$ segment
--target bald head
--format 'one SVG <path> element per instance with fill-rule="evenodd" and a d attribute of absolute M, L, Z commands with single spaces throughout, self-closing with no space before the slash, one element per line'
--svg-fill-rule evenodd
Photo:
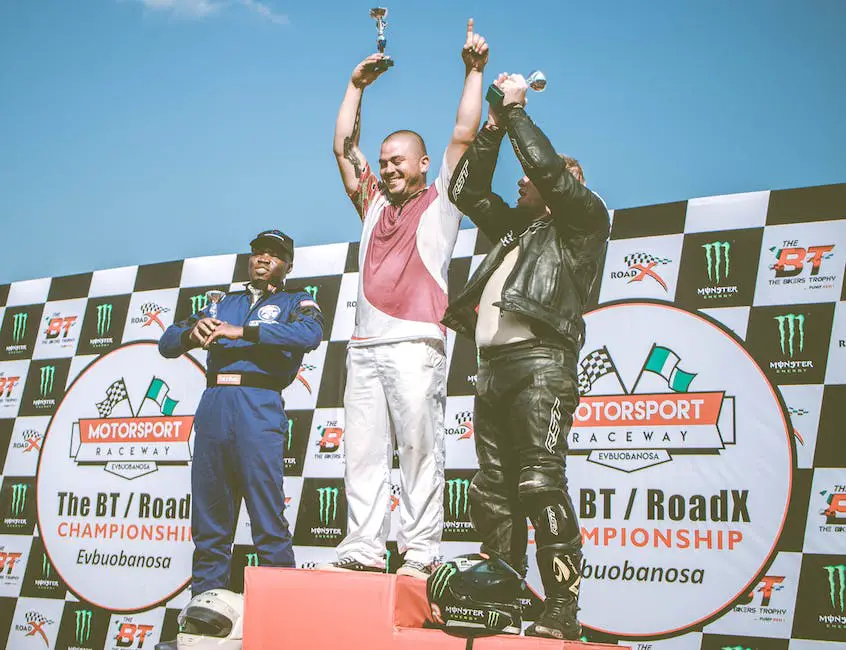
<path fill-rule="evenodd" d="M 429 167 L 429 159 L 423 139 L 418 133 L 408 130 L 401 130 L 389 134 L 382 143 L 379 160 L 379 168 L 384 192 L 392 203 L 401 204 L 427 187 L 426 175 Z"/>
<path fill-rule="evenodd" d="M 417 132 L 410 130 L 399 130 L 390 134 L 383 140 L 383 144 L 393 141 L 401 141 L 408 147 L 407 151 L 420 157 L 427 155 L 427 151 L 425 143 L 422 137 Z"/>

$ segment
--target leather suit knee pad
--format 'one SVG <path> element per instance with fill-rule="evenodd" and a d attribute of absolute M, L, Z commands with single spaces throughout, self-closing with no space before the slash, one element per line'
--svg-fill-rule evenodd
<path fill-rule="evenodd" d="M 540 471 L 524 470 L 521 474 L 519 489 L 520 502 L 535 528 L 535 540 L 538 547 L 553 544 L 566 544 L 576 550 L 581 547 L 581 537 L 577 517 L 569 495 L 560 483 L 556 485 L 549 482 L 546 476 Z"/>

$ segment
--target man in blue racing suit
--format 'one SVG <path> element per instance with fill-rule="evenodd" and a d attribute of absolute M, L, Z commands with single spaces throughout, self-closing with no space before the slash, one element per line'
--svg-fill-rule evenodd
<path fill-rule="evenodd" d="M 210 316 L 209 307 L 166 329 L 159 342 L 160 353 L 167 358 L 176 358 L 194 348 L 208 349 L 207 387 L 196 410 L 194 454 L 192 469 L 192 531 L 195 544 L 191 587 L 193 595 L 229 586 L 231 550 L 242 495 L 245 500 L 260 565 L 290 567 L 295 566 L 291 534 L 284 514 L 283 453 L 288 426 L 280 392 L 296 378 L 304 353 L 317 348 L 322 339 L 323 319 L 317 304 L 307 292 L 285 292 L 284 279 L 293 266 L 294 248 L 292 239 L 277 229 L 261 232 L 251 243 L 248 283 L 244 291 L 230 292 L 218 303 L 216 317 Z"/>

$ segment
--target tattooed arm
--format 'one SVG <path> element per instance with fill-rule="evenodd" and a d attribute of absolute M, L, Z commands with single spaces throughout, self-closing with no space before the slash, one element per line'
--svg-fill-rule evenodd
<path fill-rule="evenodd" d="M 361 104 L 364 89 L 374 81 L 383 71 L 371 71 L 367 65 L 382 58 L 382 54 L 373 54 L 359 63 L 353 71 L 338 114 L 334 137 L 333 148 L 345 190 L 356 205 L 362 220 L 364 216 L 361 201 L 357 200 L 361 193 L 361 186 L 364 181 L 363 174 L 368 169 L 366 161 L 359 147 Z"/>

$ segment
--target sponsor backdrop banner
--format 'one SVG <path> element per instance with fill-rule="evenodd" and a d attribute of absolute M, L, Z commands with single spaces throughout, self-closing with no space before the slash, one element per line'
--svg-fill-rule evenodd
<path fill-rule="evenodd" d="M 580 400 L 569 435 L 568 486 L 579 514 L 584 544 L 582 619 L 587 640 L 630 644 L 638 650 L 828 650 L 846 639 L 846 184 L 705 198 L 615 211 L 609 246 L 587 320 L 587 336 L 579 364 Z M 245 253 L 106 270 L 0 285 L 0 646 L 8 648 L 148 649 L 177 633 L 176 614 L 187 601 L 192 550 L 190 473 L 196 408 L 204 387 L 204 351 L 165 361 L 155 345 L 165 327 L 204 306 L 206 290 L 239 290 L 248 277 Z M 290 426 L 284 458 L 287 511 L 299 567 L 310 568 L 335 557 L 334 548 L 346 533 L 344 412 L 345 350 L 354 322 L 357 279 L 357 242 L 300 248 L 289 288 L 306 290 L 319 302 L 326 320 L 324 342 L 305 358 L 294 383 L 283 392 Z M 479 546 L 468 513 L 468 488 L 475 471 L 473 413 L 476 349 L 449 332 L 443 556 L 472 552 Z M 450 292 L 455 295 L 491 247 L 475 229 L 461 230 L 450 271 Z M 243 589 L 243 567 L 259 563 L 243 504 L 234 541 L 231 589 Z M 394 572 L 401 562 L 395 542 L 401 488 L 395 461 L 390 504 L 392 525 L 388 567 Z M 537 614 L 539 599 L 533 598 L 526 614 L 527 624 Z M 533 556 L 528 581 L 541 586 Z"/>

